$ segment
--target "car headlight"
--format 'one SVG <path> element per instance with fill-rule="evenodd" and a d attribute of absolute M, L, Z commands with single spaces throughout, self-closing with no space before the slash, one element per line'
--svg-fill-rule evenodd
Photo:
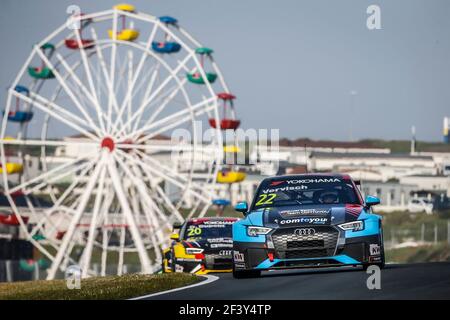
<path fill-rule="evenodd" d="M 247 228 L 247 232 L 248 236 L 252 236 L 255 237 L 259 235 L 265 235 L 269 233 L 272 229 L 271 228 L 261 227 L 252 226 L 248 226 Z"/>
<path fill-rule="evenodd" d="M 204 250 L 205 249 L 197 248 L 186 248 L 186 254 L 193 255 L 197 254 L 201 254 Z"/>
<path fill-rule="evenodd" d="M 340 228 L 345 231 L 359 231 L 364 229 L 364 222 L 362 221 L 352 221 L 354 222 L 350 222 L 342 224 L 339 225 Z"/>

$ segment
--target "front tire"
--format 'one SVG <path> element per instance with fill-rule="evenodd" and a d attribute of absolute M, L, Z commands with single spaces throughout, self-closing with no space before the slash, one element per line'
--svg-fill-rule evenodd
<path fill-rule="evenodd" d="M 379 231 L 380 237 L 379 239 L 380 243 L 380 251 L 381 261 L 377 263 L 371 263 L 363 264 L 363 267 L 364 271 L 367 271 L 368 267 L 372 265 L 375 265 L 382 269 L 385 267 L 385 261 L 384 242 L 383 231 L 382 226 L 380 221 L 380 227 Z"/>

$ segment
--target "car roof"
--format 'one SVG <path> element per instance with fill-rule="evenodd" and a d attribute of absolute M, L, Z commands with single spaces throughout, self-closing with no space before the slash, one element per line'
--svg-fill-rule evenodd
<path fill-rule="evenodd" d="M 266 181 L 276 180 L 289 179 L 303 179 L 313 177 L 329 177 L 345 179 L 351 179 L 351 178 L 348 174 L 334 173 L 307 173 L 303 174 L 283 175 L 270 177 L 263 179 Z"/>

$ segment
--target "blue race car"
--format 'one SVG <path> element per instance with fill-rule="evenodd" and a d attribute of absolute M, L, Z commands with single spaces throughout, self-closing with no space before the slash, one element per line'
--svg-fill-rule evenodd
<path fill-rule="evenodd" d="M 366 268 L 373 264 L 383 268 L 385 263 L 381 217 L 372 213 L 372 206 L 381 203 L 377 197 L 367 196 L 364 201 L 356 184 L 348 175 L 336 174 L 305 174 L 273 177 L 263 180 L 259 186 L 250 208 L 245 202 L 239 203 L 235 209 L 243 213 L 245 218 L 233 223 L 233 277 L 238 278 L 259 276 L 262 270 L 313 267 L 355 266 L 360 265 Z"/>

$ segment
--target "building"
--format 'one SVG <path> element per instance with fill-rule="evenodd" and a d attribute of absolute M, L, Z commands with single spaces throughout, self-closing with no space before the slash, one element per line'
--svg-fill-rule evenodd
<path fill-rule="evenodd" d="M 441 175 L 413 175 L 409 176 L 401 177 L 399 181 L 401 184 L 405 184 L 416 185 L 420 190 L 431 191 L 445 191 L 447 194 L 447 196 L 450 196 L 450 177 Z"/>
<path fill-rule="evenodd" d="M 432 156 L 418 156 L 406 154 L 364 153 L 335 153 L 313 152 L 310 157 L 308 163 L 309 170 L 320 171 L 332 171 L 339 172 L 343 171 L 348 173 L 357 178 L 358 174 L 365 176 L 370 180 L 383 181 L 387 181 L 393 179 L 397 179 L 404 176 L 417 175 L 434 175 L 438 174 L 438 168 Z M 353 175 L 351 173 L 352 171 L 356 172 Z"/>
<path fill-rule="evenodd" d="M 396 182 L 361 182 L 361 190 L 364 196 L 370 195 L 378 197 L 381 201 L 380 205 L 376 207 L 376 210 L 381 211 L 403 211 L 407 210 L 409 203 L 414 196 L 414 192 L 418 187 L 417 185 L 409 184 L 404 184 Z"/>

